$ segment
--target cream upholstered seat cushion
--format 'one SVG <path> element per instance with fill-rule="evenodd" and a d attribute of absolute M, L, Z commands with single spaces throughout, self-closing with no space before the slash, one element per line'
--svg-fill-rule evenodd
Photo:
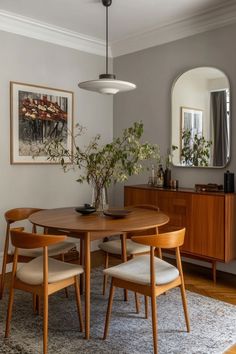
<path fill-rule="evenodd" d="M 83 273 L 83 267 L 79 265 L 63 262 L 52 258 L 48 258 L 48 283 L 52 283 L 66 279 Z M 43 256 L 40 256 L 27 263 L 24 263 L 19 269 L 16 274 L 16 277 L 23 282 L 33 285 L 39 285 L 43 283 Z"/>
<path fill-rule="evenodd" d="M 110 268 L 104 270 L 104 272 L 110 276 L 139 284 L 147 285 L 150 284 L 150 255 L 142 255 L 133 259 L 129 261 Z M 156 257 L 154 258 L 156 281 L 156 285 L 166 284 L 174 280 L 179 276 L 179 272 L 177 268 L 170 264 Z"/>
<path fill-rule="evenodd" d="M 76 244 L 72 242 L 67 242 L 65 241 L 48 247 L 48 255 L 51 256 L 55 256 L 61 254 L 66 253 L 76 246 Z M 19 247 L 18 252 L 18 254 L 22 256 L 26 256 L 34 258 L 39 256 L 43 254 L 43 250 L 42 248 L 30 249 L 20 249 Z M 14 253 L 14 250 L 12 250 L 12 253 Z"/>
<path fill-rule="evenodd" d="M 129 239 L 127 239 L 126 242 L 126 251 L 128 256 L 140 253 L 150 252 L 150 247 L 148 246 L 139 244 Z M 114 240 L 110 241 L 104 242 L 99 245 L 99 248 L 106 252 L 113 254 L 120 255 L 122 254 L 121 244 L 121 240 Z"/>

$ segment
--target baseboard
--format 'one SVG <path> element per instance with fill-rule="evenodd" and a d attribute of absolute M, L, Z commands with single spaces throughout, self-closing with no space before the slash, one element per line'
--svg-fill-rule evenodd
<path fill-rule="evenodd" d="M 182 262 L 189 263 L 195 265 L 196 267 L 198 266 L 203 268 L 212 269 L 212 267 L 211 263 L 208 262 L 203 260 L 198 260 L 182 256 L 182 258 L 181 256 Z M 222 268 L 227 265 L 225 263 L 217 262 L 216 269 L 217 267 L 217 272 L 219 271 L 223 273 L 230 274 L 235 276 L 236 274 L 236 270 L 234 271 L 229 271 Z M 166 258 L 175 259 L 175 256 L 169 253 L 163 253 L 163 256 Z"/>

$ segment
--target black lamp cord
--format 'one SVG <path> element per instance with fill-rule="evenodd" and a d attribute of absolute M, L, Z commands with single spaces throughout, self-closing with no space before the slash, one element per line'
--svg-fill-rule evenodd
<path fill-rule="evenodd" d="M 108 74 L 108 6 L 106 6 L 106 74 Z"/>

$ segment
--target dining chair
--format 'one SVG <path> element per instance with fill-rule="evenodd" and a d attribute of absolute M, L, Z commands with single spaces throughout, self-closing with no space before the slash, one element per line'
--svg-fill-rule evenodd
<path fill-rule="evenodd" d="M 12 249 L 10 246 L 10 230 L 11 226 L 17 222 L 26 221 L 33 213 L 43 210 L 38 208 L 15 208 L 7 211 L 4 216 L 7 224 L 6 228 L 6 232 L 4 250 L 2 267 L 2 271 L 0 283 L 0 299 L 2 299 L 4 291 L 5 283 L 5 277 L 7 264 L 13 262 L 13 257 L 14 257 Z M 67 241 L 59 244 L 54 244 L 49 246 L 48 251 L 50 256 L 59 256 L 64 261 L 64 256 L 67 252 L 76 247 L 76 243 Z M 43 254 L 41 249 L 19 249 L 18 254 L 19 262 L 27 262 L 36 257 Z M 36 227 L 34 224 L 31 231 L 36 232 Z"/>
<path fill-rule="evenodd" d="M 106 270 L 109 266 L 109 255 L 118 258 L 122 258 L 122 248 L 120 239 L 116 239 L 114 240 L 108 240 L 99 244 L 99 248 L 104 252 L 104 267 Z M 139 244 L 133 241 L 131 238 L 134 234 L 132 233 L 127 233 L 126 248 L 127 258 L 133 258 L 137 255 L 149 253 L 150 249 L 149 246 Z M 141 204 L 139 205 L 132 206 L 132 208 L 140 208 L 159 211 L 159 208 L 153 205 Z M 157 233 L 157 228 L 152 228 L 147 230 L 135 232 L 135 235 L 141 235 L 152 234 Z M 105 295 L 107 284 L 107 280 L 108 276 L 105 272 L 103 283 L 103 295 Z"/>
<path fill-rule="evenodd" d="M 109 266 L 109 256 L 110 256 L 122 259 L 122 248 L 120 239 L 116 239 L 114 240 L 109 240 L 99 244 L 99 248 L 104 252 L 104 267 L 106 270 Z M 150 247 L 133 241 L 131 238 L 135 234 L 134 233 L 127 233 L 126 246 L 127 259 L 132 259 L 136 256 L 148 253 L 150 252 Z M 145 204 L 139 204 L 131 207 L 134 208 L 140 208 L 150 210 L 159 211 L 159 208 L 157 206 Z M 141 235 L 154 234 L 158 233 L 158 228 L 152 228 L 147 230 L 135 232 L 136 235 Z M 103 295 L 105 295 L 106 290 L 107 286 L 108 274 L 104 273 L 103 280 Z M 137 293 L 135 293 L 135 297 L 136 309 L 137 313 L 139 313 L 139 301 Z M 146 318 L 148 318 L 148 298 L 145 298 L 145 310 Z M 158 254 L 161 259 L 162 257 L 161 249 L 158 249 Z M 127 292 L 124 299 L 127 300 Z"/>
<path fill-rule="evenodd" d="M 138 236 L 132 237 L 132 240 L 139 243 L 150 247 L 150 255 L 145 255 L 137 257 L 127 262 L 104 270 L 105 273 L 111 276 L 111 285 L 105 324 L 104 335 L 103 339 L 107 338 L 111 313 L 114 291 L 116 287 L 126 289 L 140 293 L 151 298 L 152 316 L 153 344 L 155 354 L 158 352 L 157 345 L 157 310 L 156 297 L 175 287 L 180 287 L 187 330 L 190 333 L 190 324 L 188 315 L 186 295 L 179 247 L 184 244 L 185 228 L 172 232 L 160 234 L 144 236 Z M 156 247 L 163 249 L 175 249 L 177 267 L 155 256 L 154 251 Z"/>
<path fill-rule="evenodd" d="M 83 266 L 69 263 L 48 257 L 49 253 L 49 246 L 58 245 L 66 240 L 68 236 L 56 235 L 41 235 L 33 233 L 28 233 L 18 229 L 12 229 L 10 232 L 12 245 L 15 247 L 11 282 L 8 307 L 6 324 L 5 337 L 8 338 L 10 331 L 10 324 L 11 320 L 14 295 L 14 289 L 19 289 L 31 293 L 35 296 L 42 297 L 44 306 L 43 313 L 43 353 L 47 354 L 48 330 L 48 296 L 71 285 L 74 285 L 75 289 L 78 314 L 80 325 L 80 331 L 83 332 L 83 325 L 79 284 L 77 276 L 83 273 Z M 17 268 L 19 249 L 36 249 L 38 248 L 43 249 L 43 255 L 35 258 L 29 262 L 24 264 L 18 269 Z"/>

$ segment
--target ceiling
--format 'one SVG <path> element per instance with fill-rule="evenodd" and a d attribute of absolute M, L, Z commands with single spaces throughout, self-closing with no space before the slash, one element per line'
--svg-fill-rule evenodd
<path fill-rule="evenodd" d="M 111 46 L 131 38 L 144 35 L 150 32 L 185 21 L 192 21 L 195 17 L 208 16 L 208 19 L 212 12 L 212 18 L 215 11 L 222 11 L 225 7 L 236 2 L 231 0 L 113 0 L 112 6 L 109 9 L 109 17 L 110 21 L 109 34 L 109 42 Z M 105 36 L 105 9 L 100 0 L 17 0 L 0 0 L 0 10 L 31 19 L 34 21 L 55 26 L 71 31 L 75 32 L 81 35 L 91 37 L 98 40 L 104 40 Z"/>

